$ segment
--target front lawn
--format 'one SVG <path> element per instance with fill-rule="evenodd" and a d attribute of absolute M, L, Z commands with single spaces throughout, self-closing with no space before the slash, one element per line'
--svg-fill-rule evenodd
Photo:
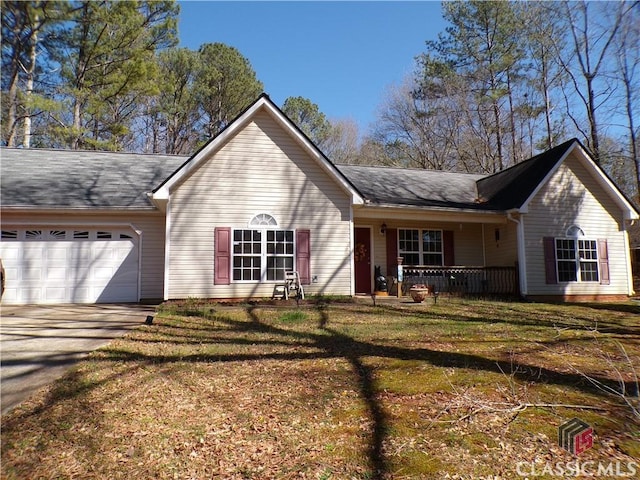
<path fill-rule="evenodd" d="M 640 406 L 637 395 L 640 357 L 640 309 L 632 305 L 554 305 L 462 300 L 453 298 L 419 305 L 400 302 L 323 303 L 300 306 L 247 305 L 223 306 L 192 301 L 162 306 L 152 325 L 145 325 L 89 356 L 60 380 L 2 418 L 2 478 L 163 479 L 322 479 L 565 478 L 556 469 L 574 465 L 588 473 L 603 465 L 599 479 L 640 470 Z M 593 447 L 576 457 L 558 446 L 558 427 L 575 416 L 594 428 Z"/>

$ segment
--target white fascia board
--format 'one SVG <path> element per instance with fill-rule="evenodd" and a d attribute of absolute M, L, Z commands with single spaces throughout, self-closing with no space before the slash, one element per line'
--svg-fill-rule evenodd
<path fill-rule="evenodd" d="M 623 212 L 623 216 L 624 220 L 637 220 L 639 217 L 638 213 L 635 209 L 619 190 L 619 189 L 600 168 L 595 163 L 587 153 L 583 149 L 579 147 L 580 156 L 578 154 L 578 160 L 587 170 L 591 172 L 593 176 L 601 187 L 607 192 Z"/>

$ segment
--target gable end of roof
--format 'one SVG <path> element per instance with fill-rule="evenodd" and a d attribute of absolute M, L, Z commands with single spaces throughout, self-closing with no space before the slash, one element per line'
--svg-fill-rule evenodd
<path fill-rule="evenodd" d="M 206 161 L 210 153 L 217 151 L 223 145 L 237 132 L 251 121 L 256 112 L 263 108 L 286 130 L 293 136 L 296 140 L 318 163 L 351 197 L 354 204 L 360 204 L 364 202 L 362 196 L 355 186 L 318 148 L 284 113 L 270 98 L 267 94 L 263 93 L 231 122 L 216 136 L 210 140 L 204 145 L 157 187 L 151 193 L 154 201 L 162 201 L 168 199 L 171 191 L 182 182 L 204 162 Z"/>
<path fill-rule="evenodd" d="M 504 210 L 518 209 L 523 207 L 544 182 L 549 175 L 566 157 L 579 141 L 574 138 L 535 156 L 501 171 L 481 179 L 477 181 L 478 197 L 479 203 L 489 208 L 494 208 Z"/>

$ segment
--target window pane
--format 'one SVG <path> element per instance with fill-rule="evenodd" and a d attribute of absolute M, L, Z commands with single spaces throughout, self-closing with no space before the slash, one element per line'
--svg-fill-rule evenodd
<path fill-rule="evenodd" d="M 420 263 L 419 255 L 420 251 L 420 232 L 416 229 L 399 229 L 399 255 L 404 258 L 403 263 L 406 265 L 419 265 Z"/>
<path fill-rule="evenodd" d="M 576 260 L 575 240 L 567 239 L 556 239 L 556 258 L 559 260 Z"/>
<path fill-rule="evenodd" d="M 597 262 L 580 262 L 581 281 L 590 282 L 599 282 L 598 273 Z"/>
<path fill-rule="evenodd" d="M 443 263 L 442 258 L 442 254 L 437 253 L 439 254 L 424 254 L 423 257 L 423 265 L 440 266 L 442 266 Z"/>
<path fill-rule="evenodd" d="M 558 261 L 558 280 L 561 282 L 568 282 L 577 280 L 576 269 L 576 261 Z"/>
<path fill-rule="evenodd" d="M 442 250 L 441 231 L 435 231 L 425 230 L 422 235 L 423 251 L 426 252 L 441 252 Z"/>
<path fill-rule="evenodd" d="M 403 264 L 406 265 L 418 265 L 420 264 L 419 259 L 419 254 L 413 254 L 403 253 L 400 255 L 403 259 Z"/>

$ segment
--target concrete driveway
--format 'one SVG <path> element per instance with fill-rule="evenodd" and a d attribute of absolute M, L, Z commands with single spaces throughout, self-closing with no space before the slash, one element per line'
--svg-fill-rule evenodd
<path fill-rule="evenodd" d="M 153 315 L 155 310 L 154 306 L 134 305 L 104 305 L 93 305 L 2 306 L 0 327 L 1 365 L 0 370 L 2 415 L 27 398 L 37 390 L 63 375 L 68 368 L 88 353 L 108 343 L 113 339 L 126 333 L 129 329 L 143 324 L 148 315 Z"/>

